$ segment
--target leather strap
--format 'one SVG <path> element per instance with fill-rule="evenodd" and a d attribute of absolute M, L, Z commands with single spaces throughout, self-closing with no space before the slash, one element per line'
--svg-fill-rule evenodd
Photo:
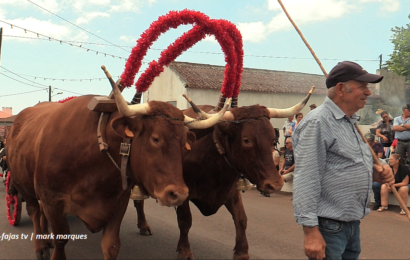
<path fill-rule="evenodd" d="M 122 186 L 123 190 L 126 190 L 127 188 L 127 166 L 129 158 L 131 147 L 131 138 L 127 137 L 125 137 L 124 136 L 123 141 L 120 146 L 120 155 L 122 156 L 121 159 L 121 172 Z"/>
<path fill-rule="evenodd" d="M 105 139 L 106 133 L 106 128 L 108 121 L 109 113 L 104 113 L 102 112 L 99 119 L 97 129 L 97 136 L 99 148 L 101 152 L 108 151 L 108 144 L 107 144 Z"/>
<path fill-rule="evenodd" d="M 222 146 L 219 140 L 219 136 L 217 136 L 221 133 L 220 132 L 217 126 L 217 125 L 214 125 L 214 130 L 212 134 L 213 142 L 215 145 L 219 154 L 223 155 L 225 154 L 225 150 Z"/>

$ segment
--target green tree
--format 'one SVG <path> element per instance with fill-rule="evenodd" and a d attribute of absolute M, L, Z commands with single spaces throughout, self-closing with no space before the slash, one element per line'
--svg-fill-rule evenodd
<path fill-rule="evenodd" d="M 390 29 L 393 33 L 391 40 L 394 46 L 394 52 L 390 55 L 390 59 L 386 62 L 385 67 L 389 70 L 393 71 L 396 75 L 405 76 L 407 84 L 410 84 L 410 22 L 406 25 L 401 27 L 397 27 Z M 408 17 L 410 18 L 410 14 Z"/>

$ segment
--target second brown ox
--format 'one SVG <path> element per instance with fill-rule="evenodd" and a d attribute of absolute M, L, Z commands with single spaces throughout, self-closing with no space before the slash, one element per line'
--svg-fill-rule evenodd
<path fill-rule="evenodd" d="M 223 204 L 232 215 L 236 231 L 236 235 L 234 251 L 234 259 L 249 259 L 248 246 L 246 235 L 247 220 L 240 193 L 236 188 L 236 184 L 242 175 L 257 185 L 257 189 L 265 193 L 270 193 L 280 190 L 283 185 L 283 181 L 274 164 L 272 154 L 272 147 L 275 140 L 275 132 L 270 122 L 270 118 L 284 118 L 298 113 L 306 104 L 314 88 L 303 100 L 293 107 L 288 109 L 273 109 L 257 105 L 233 108 L 224 115 L 225 120 L 208 129 L 202 130 L 194 130 L 197 138 L 190 153 L 184 152 L 183 157 L 183 177 L 190 191 L 188 198 L 182 205 L 177 208 L 177 216 L 180 235 L 177 247 L 179 259 L 193 259 L 193 255 L 188 238 L 188 233 L 192 223 L 189 201 L 195 204 L 204 216 L 209 216 L 215 214 Z M 138 226 L 142 235 L 152 235 L 151 229 L 146 220 L 143 209 L 144 201 L 135 201 L 134 204 L 137 210 L 138 218 Z M 195 114 L 192 109 L 188 109 L 183 113 L 194 118 Z M 202 110 L 209 111 L 215 107 L 212 106 L 199 106 Z M 202 111 L 201 116 L 206 117 L 210 116 Z"/>

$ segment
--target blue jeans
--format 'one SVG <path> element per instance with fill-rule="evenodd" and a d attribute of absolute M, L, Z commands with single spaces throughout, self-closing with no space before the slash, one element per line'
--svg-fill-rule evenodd
<path fill-rule="evenodd" d="M 319 229 L 321 233 L 326 244 L 325 254 L 327 259 L 358 259 L 361 252 L 360 239 L 360 222 L 358 219 L 357 221 L 345 222 L 323 218 L 319 218 Z"/>
<path fill-rule="evenodd" d="M 381 184 L 377 182 L 373 182 L 372 187 L 372 188 L 374 195 L 375 204 L 381 206 L 381 197 L 380 192 L 381 188 Z"/>
<path fill-rule="evenodd" d="M 381 185 L 383 185 L 377 182 L 373 182 L 372 187 L 372 188 L 374 195 L 375 204 L 381 206 L 381 197 L 380 195 Z M 409 195 L 410 193 L 410 184 L 407 185 L 409 189 Z"/>

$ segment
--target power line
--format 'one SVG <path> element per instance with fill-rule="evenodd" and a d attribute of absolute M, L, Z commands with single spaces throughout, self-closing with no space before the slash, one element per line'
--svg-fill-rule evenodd
<path fill-rule="evenodd" d="M 21 78 L 23 78 L 23 79 L 36 84 L 43 86 L 48 87 L 47 85 L 41 84 L 30 80 L 23 77 L 18 74 L 11 71 L 2 66 L 0 66 L 1 68 Z"/>
<path fill-rule="evenodd" d="M 279 59 L 293 59 L 310 60 L 315 58 L 309 57 L 294 57 L 280 56 L 266 55 L 262 55 L 244 54 L 244 57 L 268 58 Z M 111 44 L 97 43 L 87 42 L 75 41 L 63 41 L 66 43 L 88 44 L 92 45 L 111 46 L 116 46 Z M 224 55 L 224 53 L 220 52 L 193 51 L 188 50 L 184 52 L 186 52 L 204 54 L 220 55 Z M 15 36 L 9 35 L 3 35 L 3 37 L 9 37 L 22 38 L 36 40 L 47 40 L 47 39 L 32 37 Z M 350 59 L 348 60 L 355 61 L 367 61 L 371 62 L 380 61 L 377 59 Z M 338 61 L 343 59 L 333 58 L 321 58 L 321 60 L 334 60 Z M 150 50 L 161 51 L 165 50 L 164 49 L 154 48 L 150 48 Z M 133 48 L 132 46 L 126 46 L 124 45 L 120 47 Z M 143 63 L 147 63 L 149 62 L 145 62 Z M 112 54 L 107 54 L 110 55 Z"/>
<path fill-rule="evenodd" d="M 58 15 L 52 12 L 37 4 L 29 0 L 26 0 L 29 2 L 50 13 L 69 23 L 86 32 L 102 40 L 114 45 L 115 46 L 127 52 L 131 52 L 129 51 L 124 49 L 119 46 L 116 45 L 102 38 L 79 26 L 73 23 Z"/>
<path fill-rule="evenodd" d="M 81 45 L 76 45 L 63 40 L 56 39 L 52 37 L 41 34 L 13 24 L 0 20 L 0 22 L 2 22 L 11 26 L 12 30 L 13 28 L 13 26 L 23 30 L 27 33 L 28 32 L 35 34 L 39 37 L 41 36 L 47 38 L 50 42 L 51 40 L 60 42 L 60 44 L 65 43 L 63 44 L 67 44 L 73 47 L 77 47 L 80 48 L 96 53 L 97 55 L 100 54 L 104 54 L 106 58 L 107 55 L 113 57 L 113 58 L 117 58 L 127 60 L 127 58 L 111 54 L 99 51 L 94 50 L 89 48 L 84 47 Z M 147 64 L 149 63 L 147 62 L 142 62 Z"/>
<path fill-rule="evenodd" d="M 81 95 L 85 95 L 80 93 L 79 93 L 67 90 L 60 88 L 53 88 L 57 90 L 62 90 L 66 92 L 75 94 L 83 96 Z"/>
<path fill-rule="evenodd" d="M 44 89 L 46 88 L 42 88 L 37 86 L 31 85 L 26 83 L 13 78 L 7 75 L 4 75 L 6 74 L 0 72 L 0 75 L 2 75 L 16 81 L 21 83 L 24 84 L 25 84 L 32 87 Z"/>
<path fill-rule="evenodd" d="M 1 97 L 11 96 L 16 95 L 26 94 L 36 92 L 43 91 L 41 90 L 35 90 L 33 91 L 23 92 L 11 94 L 1 95 L 0 96 Z"/>
<path fill-rule="evenodd" d="M 77 81 L 81 82 L 83 81 L 85 82 L 99 80 L 99 81 L 108 79 L 106 77 L 96 78 L 84 78 L 78 79 L 60 78 L 54 78 L 35 76 L 29 75 L 20 73 L 12 72 L 4 67 L 5 66 L 0 66 L 0 68 L 2 68 L 18 76 L 18 75 L 23 76 L 30 77 L 35 79 L 39 79 L 57 81 Z M 31 81 L 31 82 L 44 86 L 48 87 L 49 86 L 45 85 Z M 113 76 L 113 78 L 120 78 L 120 76 Z M 137 73 L 140 74 L 141 74 L 141 72 Z M 29 81 L 31 80 L 25 79 Z M 22 78 L 26 79 L 23 77 L 22 77 Z"/>

